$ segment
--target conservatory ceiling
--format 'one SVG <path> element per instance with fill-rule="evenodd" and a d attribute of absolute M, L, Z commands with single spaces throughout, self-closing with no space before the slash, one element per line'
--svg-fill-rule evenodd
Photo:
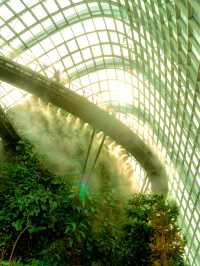
<path fill-rule="evenodd" d="M 51 79 L 59 79 L 68 88 L 77 92 L 102 108 L 111 112 L 136 133 L 157 153 L 165 165 L 170 177 L 169 181 L 170 193 L 177 201 L 181 208 L 181 222 L 188 237 L 188 241 L 186 253 L 190 265 L 199 266 L 200 260 L 200 196 L 200 87 L 200 0 L 84 0 L 0 0 L 0 55 L 26 66 L 39 73 Z M 26 92 L 0 81 L 0 105 L 6 110 L 30 95 Z M 139 165 L 135 164 L 143 182 L 145 174 Z M 141 181 L 141 188 L 145 185 Z"/>

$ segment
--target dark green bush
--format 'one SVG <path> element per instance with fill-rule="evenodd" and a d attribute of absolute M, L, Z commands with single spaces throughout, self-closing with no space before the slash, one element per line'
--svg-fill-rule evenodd
<path fill-rule="evenodd" d="M 37 157 L 28 143 L 19 143 L 16 156 L 11 157 L 9 162 L 1 164 L 0 171 L 0 265 L 8 265 L 8 261 L 13 261 L 13 266 L 20 266 L 24 265 L 35 266 L 94 265 L 139 265 L 164 265 L 163 261 L 167 260 L 168 266 L 184 266 L 183 256 L 184 250 L 184 242 L 180 234 L 177 224 L 178 209 L 176 205 L 166 202 L 161 196 L 136 194 L 132 196 L 127 205 L 109 181 L 104 180 L 102 189 L 94 194 L 89 190 L 87 183 L 72 182 L 71 176 L 61 177 L 54 175 L 48 171 Z M 167 240 L 162 247 L 157 246 L 161 232 L 165 234 Z"/>
<path fill-rule="evenodd" d="M 11 253 L 17 238 L 21 234 L 15 249 L 15 254 L 23 261 L 27 261 L 33 258 L 50 258 L 49 265 L 60 265 L 65 261 L 73 261 L 77 255 L 81 258 L 84 258 L 83 249 L 86 244 L 88 235 L 91 230 L 90 218 L 94 215 L 95 209 L 89 198 L 87 198 L 84 209 L 79 197 L 78 187 L 74 187 L 70 182 L 66 182 L 65 179 L 53 176 L 46 170 L 42 168 L 30 149 L 27 149 L 27 145 L 20 144 L 18 148 L 18 155 L 13 162 L 1 165 L 0 214 L 0 249 L 2 254 L 8 258 Z"/>
<path fill-rule="evenodd" d="M 122 247 L 123 245 L 122 265 L 156 265 L 161 265 L 165 266 L 172 265 L 184 265 L 184 250 L 185 242 L 180 233 L 180 230 L 177 224 L 178 214 L 178 208 L 174 202 L 166 201 L 162 196 L 156 195 L 151 195 L 138 194 L 132 196 L 126 208 L 126 213 L 127 219 L 123 226 L 123 240 Z"/>

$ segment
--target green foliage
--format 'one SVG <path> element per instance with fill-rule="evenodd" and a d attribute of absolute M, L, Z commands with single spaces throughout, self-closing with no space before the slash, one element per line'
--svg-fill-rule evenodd
<path fill-rule="evenodd" d="M 123 239 L 125 244 L 124 247 L 123 264 L 130 265 L 140 265 L 184 265 L 184 258 L 183 260 L 185 242 L 181 235 L 177 224 L 178 212 L 178 208 L 175 203 L 167 201 L 161 196 L 157 195 L 150 195 L 136 194 L 138 195 L 133 195 L 126 208 L 127 220 L 123 227 Z"/>
<path fill-rule="evenodd" d="M 86 208 L 83 207 L 79 197 L 78 189 L 68 182 L 67 184 L 62 178 L 52 176 L 48 171 L 41 168 L 39 163 L 29 148 L 27 151 L 27 146 L 21 143 L 18 148 L 18 155 L 14 163 L 6 164 L 1 166 L 1 175 L 3 179 L 9 180 L 6 187 L 0 191 L 0 249 L 5 257 L 9 257 L 14 243 L 17 237 L 24 228 L 28 229 L 22 234 L 15 251 L 17 256 L 25 261 L 31 258 L 38 257 L 49 257 L 50 253 L 52 260 L 49 264 L 56 265 L 54 258 L 58 261 L 58 266 L 65 259 L 73 260 L 74 253 L 82 255 L 82 246 L 85 246 L 86 237 L 91 227 L 89 223 L 90 219 L 94 213 L 94 209 L 91 204 L 89 197 L 86 202 Z"/>
<path fill-rule="evenodd" d="M 34 266 L 81 265 L 114 265 L 118 266 L 125 265 L 163 265 L 163 258 L 167 260 L 169 266 L 184 266 L 183 256 L 184 243 L 177 225 L 178 210 L 177 206 L 164 200 L 161 196 L 136 194 L 132 196 L 127 205 L 108 178 L 102 181 L 101 190 L 92 194 L 86 184 L 72 183 L 71 178 L 57 176 L 48 171 L 34 153 L 32 146 L 28 143 L 20 142 L 17 148 L 17 154 L 6 163 L 2 163 L 0 168 L 0 265 L 9 265 L 8 260 L 12 261 L 12 266 L 21 266 L 25 265 Z M 163 239 L 159 237 L 164 233 L 167 240 L 162 246 L 156 244 Z"/>

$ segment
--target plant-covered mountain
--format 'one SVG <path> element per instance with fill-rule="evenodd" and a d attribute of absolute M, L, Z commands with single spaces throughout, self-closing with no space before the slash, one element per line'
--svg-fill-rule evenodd
<path fill-rule="evenodd" d="M 37 266 L 76 265 L 136 265 L 140 266 L 157 265 L 181 266 L 185 265 L 183 260 L 184 242 L 177 224 L 178 209 L 176 205 L 164 200 L 161 196 L 151 195 L 134 194 L 128 201 L 120 195 L 108 177 L 102 185 L 102 189 L 94 192 L 88 189 L 86 183 L 76 182 L 68 176 L 63 177 L 52 174 L 49 170 L 44 167 L 44 161 L 39 160 L 30 144 L 21 142 L 17 148 L 17 153 L 1 164 L 0 169 L 0 255 L 1 265 L 33 265 Z"/>

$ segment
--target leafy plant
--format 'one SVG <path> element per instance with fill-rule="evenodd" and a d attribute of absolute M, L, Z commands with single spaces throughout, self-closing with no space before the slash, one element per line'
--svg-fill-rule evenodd
<path fill-rule="evenodd" d="M 0 265 L 24 266 L 22 265 L 39 266 L 82 265 L 86 266 L 103 265 L 110 266 L 133 265 L 140 266 L 144 265 L 183 266 L 184 262 L 183 258 L 185 241 L 181 235 L 180 230 L 177 224 L 178 210 L 176 205 L 157 195 L 134 194 L 129 201 L 125 204 L 126 197 L 119 194 L 119 190 L 114 188 L 108 168 L 103 169 L 103 163 L 99 164 L 101 171 L 107 179 L 102 178 L 101 189 L 93 192 L 85 185 L 76 182 L 72 182 L 71 175 L 63 177 L 57 176 L 44 167 L 44 161 L 39 160 L 32 147 L 29 143 L 20 142 L 17 148 L 17 154 L 12 156 L 8 162 L 3 162 L 0 167 Z"/>
<path fill-rule="evenodd" d="M 165 266 L 172 265 L 184 265 L 184 257 L 183 259 L 184 251 L 185 241 L 181 234 L 177 223 L 178 213 L 178 208 L 175 203 L 167 201 L 161 196 L 157 195 L 149 195 L 140 194 L 136 195 L 133 195 L 127 206 L 126 211 L 128 219 L 127 220 L 123 227 L 123 239 L 125 244 L 124 247 L 123 262 L 127 265 L 132 265 L 133 261 L 135 265 L 161 265 Z"/>
<path fill-rule="evenodd" d="M 50 253 L 53 257 L 55 255 L 60 260 L 65 259 L 62 254 L 57 251 L 57 246 L 63 245 L 60 250 L 65 249 L 65 257 L 72 259 L 74 254 L 82 253 L 82 248 L 88 232 L 90 228 L 89 220 L 94 211 L 94 208 L 83 208 L 82 204 L 79 198 L 78 188 L 74 188 L 73 185 L 61 178 L 53 176 L 47 170 L 40 167 L 40 164 L 33 154 L 31 150 L 26 148 L 28 146 L 21 143 L 18 148 L 18 155 L 13 162 L 1 166 L 1 175 L 7 180 L 9 185 L 0 192 L 0 204 L 1 208 L 0 213 L 0 251 L 6 257 L 12 259 L 13 253 L 18 254 L 16 255 L 24 261 L 31 258 L 46 256 Z M 88 198 L 86 204 L 90 202 Z"/>

